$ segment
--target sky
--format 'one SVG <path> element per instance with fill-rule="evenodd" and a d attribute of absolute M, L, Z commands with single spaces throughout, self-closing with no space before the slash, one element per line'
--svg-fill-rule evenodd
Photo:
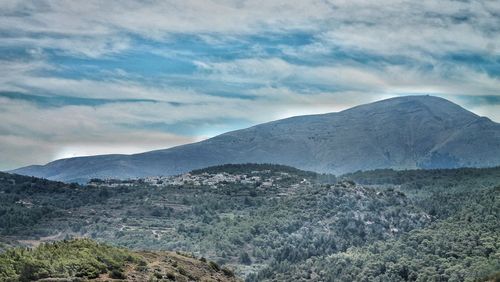
<path fill-rule="evenodd" d="M 43 164 L 56 159 L 76 156 L 113 153 L 132 153 L 164 148 L 202 140 L 221 133 L 285 117 L 338 111 L 357 105 L 395 96 L 425 94 L 446 98 L 478 114 L 500 123 L 500 1 L 437 0 L 433 1 L 301 0 L 276 1 L 212 0 L 155 1 L 151 0 L 93 1 L 1 0 L 0 8 L 0 171 L 32 164 Z"/>

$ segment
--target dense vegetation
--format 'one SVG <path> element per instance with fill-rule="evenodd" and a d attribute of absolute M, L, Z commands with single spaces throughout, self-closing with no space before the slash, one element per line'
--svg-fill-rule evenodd
<path fill-rule="evenodd" d="M 165 279 L 176 281 L 188 281 L 192 280 L 201 281 L 237 281 L 232 272 L 226 269 L 222 269 L 213 262 L 208 262 L 203 258 L 199 260 L 193 257 L 182 254 L 168 253 L 134 252 L 98 243 L 89 239 L 59 241 L 55 243 L 45 243 L 33 249 L 16 248 L 8 250 L 0 256 L 0 281 L 33 281 L 43 279 L 49 279 L 53 281 L 57 279 L 70 279 L 62 281 L 85 281 L 97 278 L 107 280 L 111 279 L 141 281 L 159 281 Z"/>
<path fill-rule="evenodd" d="M 267 170 L 273 173 L 281 172 L 292 173 L 297 176 L 308 177 L 315 177 L 318 173 L 301 170 L 293 167 L 283 165 L 269 164 L 258 164 L 249 163 L 245 164 L 227 164 L 208 167 L 191 171 L 191 174 L 212 173 L 216 173 L 225 172 L 231 174 L 243 174 L 248 173 L 254 171 L 265 171 Z"/>
<path fill-rule="evenodd" d="M 53 278 L 59 278 L 78 277 L 90 279 L 109 272 L 117 276 L 122 275 L 126 264 L 139 262 L 139 258 L 130 252 L 122 249 L 111 247 L 94 242 L 90 240 L 72 240 L 70 241 L 62 241 L 51 244 L 43 244 L 34 249 L 17 248 L 8 250 L 4 253 L 0 255 L 0 281 L 31 281 L 50 277 Z"/>
<path fill-rule="evenodd" d="M 77 236 L 91 237 L 96 240 L 134 249 L 165 250 L 176 250 L 206 257 L 226 266 L 250 281 L 274 280 L 296 280 L 385 281 L 459 281 L 479 279 L 494 275 L 499 268 L 499 203 L 500 168 L 486 169 L 430 170 L 401 171 L 383 170 L 356 173 L 340 177 L 339 182 L 332 176 L 300 171 L 289 167 L 270 165 L 226 165 L 191 172 L 195 174 L 208 173 L 248 174 L 252 172 L 259 176 L 280 176 L 271 187 L 238 183 L 221 183 L 214 187 L 185 185 L 157 187 L 138 182 L 116 187 L 96 187 L 73 185 L 8 174 L 0 174 L 0 239 L 7 245 L 25 244 Z"/>
<path fill-rule="evenodd" d="M 425 228 L 413 230 L 399 237 L 367 244 L 362 247 L 351 248 L 344 252 L 333 253 L 326 255 L 314 257 L 300 264 L 281 263 L 277 265 L 273 265 L 259 274 L 260 279 L 273 277 L 282 280 L 306 278 L 313 278 L 320 281 L 330 281 L 334 280 L 345 281 L 475 281 L 479 278 L 486 278 L 500 270 L 500 185 L 495 188 L 469 194 L 469 199 L 462 201 L 462 209 L 455 214 L 443 220 L 437 220 Z"/>

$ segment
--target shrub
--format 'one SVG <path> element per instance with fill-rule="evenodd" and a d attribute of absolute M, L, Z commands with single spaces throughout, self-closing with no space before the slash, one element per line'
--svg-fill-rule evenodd
<path fill-rule="evenodd" d="M 231 270 L 227 268 L 224 267 L 221 269 L 225 276 L 226 275 L 228 277 L 234 277 L 234 272 Z"/>
<path fill-rule="evenodd" d="M 170 280 L 174 280 L 175 282 L 176 278 L 175 274 L 171 272 L 167 272 L 166 274 L 166 278 Z"/>
<path fill-rule="evenodd" d="M 110 275 L 109 273 L 110 278 L 117 279 L 124 279 L 128 278 L 126 276 L 121 270 L 117 269 L 113 269 L 110 273 Z"/>
<path fill-rule="evenodd" d="M 212 261 L 210 261 L 209 264 L 209 266 L 213 269 L 217 271 L 220 271 L 220 268 L 218 264 Z"/>

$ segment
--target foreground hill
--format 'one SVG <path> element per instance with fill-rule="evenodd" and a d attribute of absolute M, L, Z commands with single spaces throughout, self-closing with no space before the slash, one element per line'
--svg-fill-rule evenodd
<path fill-rule="evenodd" d="M 340 174 L 361 170 L 384 168 L 403 169 L 430 168 L 483 167 L 500 165 L 500 125 L 486 118 L 478 116 L 444 99 L 430 96 L 405 96 L 381 101 L 356 107 L 337 113 L 293 117 L 223 134 L 204 141 L 163 150 L 131 155 L 106 155 L 58 160 L 43 166 L 31 166 L 14 170 L 15 173 L 71 182 L 75 181 L 84 182 L 91 178 L 127 178 L 157 175 L 172 175 L 208 166 L 230 163 L 271 163 L 288 165 L 307 170 Z"/>
<path fill-rule="evenodd" d="M 118 281 L 239 281 L 229 269 L 221 269 L 215 262 L 208 262 L 204 259 L 197 259 L 191 256 L 179 253 L 165 252 L 135 252 L 98 243 L 88 239 L 79 239 L 43 244 L 34 249 L 11 249 L 0 255 L 0 281 Z"/>

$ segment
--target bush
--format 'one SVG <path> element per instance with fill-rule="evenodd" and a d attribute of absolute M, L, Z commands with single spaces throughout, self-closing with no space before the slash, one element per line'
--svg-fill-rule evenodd
<path fill-rule="evenodd" d="M 121 270 L 117 269 L 113 269 L 110 273 L 110 275 L 109 273 L 110 278 L 117 279 L 124 279 L 128 278 L 126 276 Z"/>
<path fill-rule="evenodd" d="M 235 276 L 233 271 L 227 268 L 224 267 L 221 269 L 225 276 L 226 275 L 228 277 L 233 277 Z"/>
<path fill-rule="evenodd" d="M 188 276 L 188 275 L 187 271 L 183 268 L 182 267 L 178 267 L 178 271 L 181 275 Z"/>
<path fill-rule="evenodd" d="M 176 276 L 175 274 L 171 272 L 167 272 L 166 274 L 166 278 L 170 280 L 174 280 L 174 281 L 176 280 Z"/>
<path fill-rule="evenodd" d="M 220 268 L 218 264 L 212 261 L 210 261 L 209 264 L 209 266 L 213 269 L 217 271 L 220 271 Z"/>

